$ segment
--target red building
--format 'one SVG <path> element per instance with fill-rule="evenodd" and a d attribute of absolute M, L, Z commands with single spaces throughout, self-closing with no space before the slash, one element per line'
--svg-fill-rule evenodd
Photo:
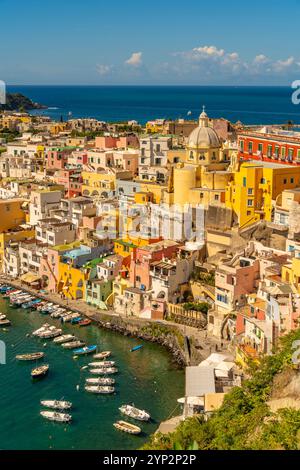
<path fill-rule="evenodd" d="M 64 169 L 57 172 L 55 178 L 57 184 L 61 184 L 65 186 L 65 198 L 71 198 L 81 196 L 82 192 L 82 184 L 81 171 L 77 169 Z"/>
<path fill-rule="evenodd" d="M 245 160 L 259 160 L 290 164 L 300 164 L 300 133 L 291 131 L 286 131 L 274 128 L 264 128 L 258 131 L 250 130 L 248 131 L 244 130 L 238 133 L 238 140 L 239 158 Z"/>

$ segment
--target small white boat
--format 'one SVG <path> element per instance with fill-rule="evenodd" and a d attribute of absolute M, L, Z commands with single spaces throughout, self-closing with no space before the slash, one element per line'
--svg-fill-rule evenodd
<path fill-rule="evenodd" d="M 53 341 L 56 344 L 61 344 L 65 343 L 70 342 L 76 339 L 77 338 L 73 335 L 69 334 L 65 335 L 64 335 L 54 338 Z"/>
<path fill-rule="evenodd" d="M 49 329 L 50 327 L 51 326 L 47 323 L 43 325 L 41 325 L 43 326 L 33 332 L 32 335 L 35 336 L 39 336 L 39 334 Z"/>
<path fill-rule="evenodd" d="M 115 361 L 100 361 L 98 362 L 92 362 L 87 365 L 90 367 L 98 368 L 107 367 L 113 367 L 115 365 Z"/>
<path fill-rule="evenodd" d="M 106 378 L 102 377 L 95 378 L 91 377 L 93 378 L 86 378 L 86 383 L 90 385 L 114 385 L 115 383 L 115 379 L 110 378 Z"/>
<path fill-rule="evenodd" d="M 118 372 L 118 369 L 114 367 L 110 367 L 112 368 L 103 368 L 91 369 L 90 372 L 91 374 L 96 375 L 114 374 Z"/>
<path fill-rule="evenodd" d="M 145 410 L 141 410 L 133 406 L 129 405 L 124 405 L 119 408 L 120 412 L 134 419 L 141 421 L 149 421 L 151 417 L 149 413 L 148 414 Z"/>
<path fill-rule="evenodd" d="M 72 403 L 67 401 L 51 400 L 41 400 L 41 405 L 48 408 L 63 410 L 71 409 L 72 405 Z"/>
<path fill-rule="evenodd" d="M 104 351 L 93 355 L 93 358 L 96 359 L 104 359 L 110 356 L 111 355 L 111 351 Z"/>
<path fill-rule="evenodd" d="M 120 420 L 113 424 L 113 425 L 116 429 L 130 434 L 137 435 L 141 433 L 141 428 L 137 426 L 127 422 Z"/>
<path fill-rule="evenodd" d="M 42 417 L 43 417 L 51 421 L 66 423 L 70 422 L 72 420 L 72 416 L 69 414 L 65 413 L 61 413 L 54 411 L 41 411 L 40 413 Z"/>
<path fill-rule="evenodd" d="M 114 387 L 110 386 L 101 386 L 95 385 L 97 386 L 90 385 L 92 386 L 87 385 L 86 387 L 85 385 L 85 390 L 90 393 L 99 394 L 109 394 L 114 393 L 115 389 Z"/>
<path fill-rule="evenodd" d="M 75 349 L 81 347 L 82 347 L 86 344 L 85 343 L 78 340 L 79 341 L 73 341 L 65 343 L 62 344 L 62 347 L 66 349 Z"/>
<path fill-rule="evenodd" d="M 39 337 L 42 339 L 49 339 L 54 338 L 61 335 L 62 331 L 61 329 L 49 329 L 39 334 Z"/>
<path fill-rule="evenodd" d="M 4 314 L 0 314 L 0 320 L 5 320 L 6 319 L 6 315 Z"/>

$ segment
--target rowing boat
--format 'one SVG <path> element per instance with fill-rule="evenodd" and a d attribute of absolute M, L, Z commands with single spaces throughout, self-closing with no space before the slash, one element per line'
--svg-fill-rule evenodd
<path fill-rule="evenodd" d="M 31 353 L 19 355 L 16 355 L 16 359 L 20 361 L 32 361 L 40 359 L 44 357 L 45 353 L 43 352 L 37 352 L 35 353 Z"/>
<path fill-rule="evenodd" d="M 141 428 L 137 426 L 127 422 L 120 420 L 113 424 L 113 425 L 116 429 L 130 434 L 137 435 L 141 433 Z"/>

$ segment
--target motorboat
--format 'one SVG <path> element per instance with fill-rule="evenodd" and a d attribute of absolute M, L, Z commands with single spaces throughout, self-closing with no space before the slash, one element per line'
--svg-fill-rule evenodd
<path fill-rule="evenodd" d="M 68 423 L 72 420 L 72 416 L 70 414 L 66 413 L 61 413 L 54 411 L 41 411 L 40 413 L 42 417 L 43 417 L 51 421 L 59 422 L 64 423 Z"/>
<path fill-rule="evenodd" d="M 104 359 L 110 356 L 111 355 L 111 351 L 104 351 L 93 355 L 93 358 L 96 359 Z"/>
<path fill-rule="evenodd" d="M 83 347 L 74 351 L 74 355 L 87 355 L 92 353 L 96 351 L 97 349 L 97 345 L 93 345 L 89 346 Z"/>
<path fill-rule="evenodd" d="M 41 405 L 48 408 L 63 410 L 71 409 L 72 405 L 72 403 L 71 402 L 60 400 L 62 401 L 56 400 L 41 400 Z"/>
<path fill-rule="evenodd" d="M 73 341 L 61 344 L 64 349 L 74 349 L 79 347 L 83 347 L 85 344 L 84 342 L 77 340 L 79 341 Z"/>
<path fill-rule="evenodd" d="M 130 434 L 137 435 L 141 433 L 141 428 L 137 426 L 127 422 L 120 420 L 113 424 L 113 425 L 116 429 Z"/>
<path fill-rule="evenodd" d="M 90 367 L 95 367 L 93 368 L 101 367 L 99 368 L 106 367 L 113 367 L 115 365 L 115 361 L 101 361 L 97 362 L 92 362 L 87 365 Z"/>
<path fill-rule="evenodd" d="M 49 329 L 50 325 L 47 323 L 43 325 L 41 325 L 43 326 L 33 332 L 32 335 L 35 336 L 39 336 L 39 334 Z"/>
<path fill-rule="evenodd" d="M 98 394 L 109 394 L 114 393 L 115 389 L 114 387 L 110 386 L 101 386 L 95 385 L 97 386 L 91 385 L 86 385 L 85 388 L 86 391 L 91 393 Z"/>
<path fill-rule="evenodd" d="M 91 368 L 90 373 L 94 375 L 99 375 L 104 374 L 102 375 L 109 374 L 114 374 L 118 372 L 118 369 L 114 367 L 108 368 L 102 367 L 104 368 L 100 368 L 92 369 Z"/>
<path fill-rule="evenodd" d="M 4 320 L 0 320 L 0 327 L 10 326 L 11 325 L 11 321 L 7 319 L 2 319 Z"/>
<path fill-rule="evenodd" d="M 20 361 L 32 361 L 40 359 L 44 357 L 44 352 L 38 352 L 34 353 L 30 353 L 26 354 L 16 355 L 16 359 Z"/>
<path fill-rule="evenodd" d="M 53 341 L 56 344 L 61 344 L 69 342 L 74 340 L 77 338 L 73 335 L 69 334 L 65 335 L 64 335 L 54 338 Z"/>
<path fill-rule="evenodd" d="M 5 314 L 0 314 L 0 320 L 5 320 L 7 318 Z"/>
<path fill-rule="evenodd" d="M 86 378 L 86 383 L 90 385 L 111 385 L 115 384 L 115 379 L 109 378 L 100 377 L 96 378 L 90 377 L 92 378 Z"/>
<path fill-rule="evenodd" d="M 48 374 L 49 369 L 49 365 L 43 365 L 33 369 L 31 372 L 32 379 L 33 378 L 39 378 L 43 377 Z"/>
<path fill-rule="evenodd" d="M 77 317 L 73 317 L 71 320 L 71 324 L 78 324 L 81 320 L 82 322 L 82 317 L 81 317 L 77 315 Z"/>
<path fill-rule="evenodd" d="M 121 413 L 130 417 L 137 420 L 142 421 L 149 421 L 151 417 L 149 413 L 148 414 L 145 410 L 141 410 L 131 405 L 122 405 L 119 409 Z"/>
<path fill-rule="evenodd" d="M 41 333 L 40 333 L 39 337 L 42 339 L 49 339 L 54 338 L 61 335 L 62 331 L 61 329 L 50 329 L 45 331 Z"/>

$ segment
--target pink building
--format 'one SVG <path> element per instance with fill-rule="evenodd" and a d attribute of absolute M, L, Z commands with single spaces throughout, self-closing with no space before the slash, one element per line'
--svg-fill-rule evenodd
<path fill-rule="evenodd" d="M 39 271 L 39 275 L 41 276 L 43 289 L 44 287 L 51 293 L 57 292 L 57 286 L 59 275 L 59 262 L 61 253 L 57 250 L 49 247 L 46 255 L 41 258 L 40 266 Z"/>
<path fill-rule="evenodd" d="M 48 150 L 47 154 L 47 158 L 46 167 L 49 170 L 55 170 L 64 169 L 68 161 L 69 156 L 70 156 L 74 149 L 74 147 L 64 147 L 60 148 L 56 147 Z"/>
<path fill-rule="evenodd" d="M 165 258 L 170 259 L 175 256 L 179 249 L 179 244 L 170 240 L 165 240 L 150 245 L 137 248 L 135 253 L 132 253 L 130 267 L 130 282 L 132 286 L 144 290 L 149 290 L 151 286 L 150 266 L 152 262 L 161 260 Z"/>
<path fill-rule="evenodd" d="M 115 137 L 111 136 L 104 136 L 96 137 L 95 140 L 95 148 L 107 149 L 111 149 L 116 148 L 121 149 L 130 147 L 135 148 L 139 148 L 139 141 L 138 137 L 134 134 L 130 134 L 126 136 Z"/>

